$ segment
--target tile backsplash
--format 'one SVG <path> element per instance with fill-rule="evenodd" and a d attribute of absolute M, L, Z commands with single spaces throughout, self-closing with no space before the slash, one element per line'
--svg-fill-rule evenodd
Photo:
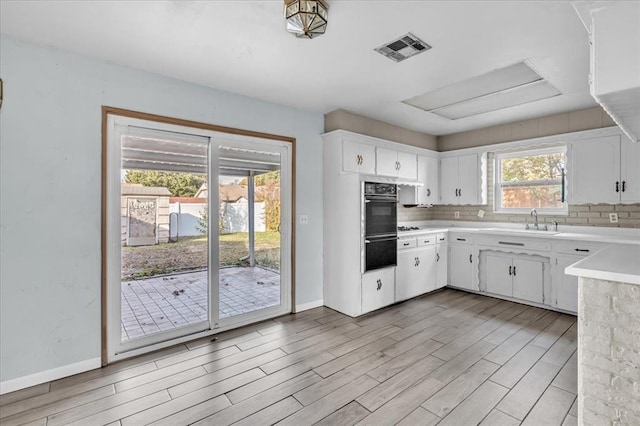
<path fill-rule="evenodd" d="M 416 207 L 408 208 L 398 205 L 398 221 L 403 222 L 408 221 L 431 220 L 453 220 L 468 221 L 522 223 L 533 222 L 533 218 L 528 214 L 514 214 L 494 213 L 493 188 L 493 159 L 490 153 L 487 165 L 488 182 L 487 205 L 465 206 L 446 205 L 427 208 Z M 550 223 L 555 221 L 562 225 L 594 226 L 611 227 L 640 228 L 640 204 L 587 204 L 583 205 L 569 205 L 569 215 L 546 215 L 540 214 L 538 220 L 540 224 Z M 609 223 L 609 213 L 618 213 L 618 223 Z M 477 217 L 480 209 L 486 211 L 483 218 Z M 460 218 L 455 220 L 455 212 L 459 212 Z"/>

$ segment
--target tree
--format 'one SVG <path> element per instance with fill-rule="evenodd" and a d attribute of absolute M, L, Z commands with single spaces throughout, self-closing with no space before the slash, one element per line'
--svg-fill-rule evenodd
<path fill-rule="evenodd" d="M 201 186 L 206 182 L 206 176 L 191 173 L 168 172 L 145 170 L 127 170 L 124 179 L 126 183 L 136 183 L 151 187 L 165 187 L 170 191 L 172 196 L 183 197 L 193 197 Z"/>
<path fill-rule="evenodd" d="M 560 195 L 565 164 L 564 154 L 560 153 L 534 155 L 512 158 L 501 159 L 502 182 L 518 183 L 513 186 L 503 187 L 503 205 L 509 207 L 557 207 L 561 204 Z"/>

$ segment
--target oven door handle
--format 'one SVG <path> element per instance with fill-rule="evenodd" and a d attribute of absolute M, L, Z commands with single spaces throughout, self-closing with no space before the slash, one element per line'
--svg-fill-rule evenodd
<path fill-rule="evenodd" d="M 367 244 L 369 244 L 373 242 L 380 242 L 389 241 L 398 240 L 398 236 L 394 236 L 392 237 L 388 237 L 371 239 L 366 239 L 363 241 Z"/>

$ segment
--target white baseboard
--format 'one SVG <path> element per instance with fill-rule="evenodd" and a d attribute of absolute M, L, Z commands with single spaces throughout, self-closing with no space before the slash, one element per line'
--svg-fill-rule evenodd
<path fill-rule="evenodd" d="M 323 299 L 322 299 L 314 301 L 298 305 L 296 305 L 296 312 L 300 312 L 311 309 L 319 307 L 324 306 L 323 301 Z"/>
<path fill-rule="evenodd" d="M 90 359 L 44 371 L 0 382 L 0 395 L 15 391 L 62 378 L 77 374 L 101 367 L 101 357 Z"/>

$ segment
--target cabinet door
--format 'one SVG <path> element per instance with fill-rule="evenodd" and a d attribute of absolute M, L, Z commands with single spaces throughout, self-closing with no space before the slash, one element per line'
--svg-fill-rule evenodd
<path fill-rule="evenodd" d="M 418 181 L 423 185 L 418 187 L 417 188 L 417 204 L 437 204 L 439 201 L 439 184 L 438 161 L 436 158 L 422 156 L 418 156 Z"/>
<path fill-rule="evenodd" d="M 436 253 L 436 245 L 424 246 L 423 248 L 418 256 L 419 263 L 418 268 L 419 279 L 424 283 L 423 291 L 419 295 L 436 289 L 437 274 Z"/>
<path fill-rule="evenodd" d="M 359 172 L 363 174 L 372 175 L 376 174 L 376 156 L 375 147 L 371 145 L 365 144 L 359 144 L 359 152 L 361 156 L 361 163 L 359 168 Z"/>
<path fill-rule="evenodd" d="M 343 140 L 342 163 L 344 172 L 351 172 L 375 175 L 375 147 L 366 144 L 362 144 L 352 140 L 345 139 Z"/>
<path fill-rule="evenodd" d="M 425 196 L 425 203 L 432 204 L 436 204 L 439 199 L 439 163 L 437 158 L 431 157 L 426 157 L 427 175 L 425 184 L 424 188 Z"/>
<path fill-rule="evenodd" d="M 418 264 L 417 260 L 420 250 L 409 250 L 407 251 L 399 251 L 397 259 L 396 277 L 395 300 L 397 301 L 406 300 L 419 294 L 417 289 L 420 287 L 417 279 L 418 275 Z"/>
<path fill-rule="evenodd" d="M 412 180 L 417 180 L 417 155 L 409 153 L 401 152 L 397 152 L 397 159 L 399 166 L 398 173 L 398 177 L 403 179 Z"/>
<path fill-rule="evenodd" d="M 360 160 L 360 155 L 359 144 L 356 142 L 348 140 L 343 140 L 342 151 L 342 155 L 343 172 L 359 172 L 361 159 Z"/>
<path fill-rule="evenodd" d="M 385 148 L 377 147 L 376 150 L 376 175 L 381 176 L 398 177 L 398 155 L 397 151 L 391 150 Z"/>
<path fill-rule="evenodd" d="M 543 264 L 541 261 L 527 260 L 515 258 L 513 261 L 513 297 L 534 302 L 543 303 L 543 285 L 544 281 Z"/>
<path fill-rule="evenodd" d="M 621 194 L 621 202 L 640 202 L 640 143 L 633 143 L 624 136 L 621 145 L 621 181 L 624 182 L 624 190 Z"/>
<path fill-rule="evenodd" d="M 620 184 L 620 136 L 613 136 L 577 141 L 571 144 L 571 163 L 569 185 L 570 185 L 569 200 L 571 204 L 592 203 L 617 203 L 620 199 L 620 193 L 616 191 L 616 182 L 618 182 L 618 191 Z"/>
<path fill-rule="evenodd" d="M 561 309 L 577 313 L 578 309 L 578 277 L 567 275 L 564 273 L 565 268 L 583 259 L 583 256 L 567 255 L 557 255 L 557 271 L 554 277 L 553 285 L 556 298 L 556 306 Z"/>
<path fill-rule="evenodd" d="M 441 288 L 446 286 L 448 281 L 448 252 L 446 244 L 438 244 L 436 247 L 436 288 Z"/>
<path fill-rule="evenodd" d="M 362 313 L 369 312 L 382 307 L 393 303 L 395 296 L 395 268 L 386 268 L 373 271 L 363 274 L 362 279 Z"/>
<path fill-rule="evenodd" d="M 478 156 L 474 154 L 475 155 L 467 155 L 458 157 L 458 167 L 459 173 L 458 182 L 458 200 L 459 204 L 478 204 L 479 200 L 479 192 L 480 182 L 478 182 L 479 175 L 478 164 Z"/>
<path fill-rule="evenodd" d="M 447 158 L 442 158 L 440 162 L 440 199 L 442 204 L 454 204 L 458 203 L 457 191 L 458 187 L 458 157 L 449 157 Z"/>
<path fill-rule="evenodd" d="M 472 274 L 473 268 L 472 247 L 467 245 L 451 244 L 449 247 L 449 282 L 452 286 L 469 289 L 473 289 L 473 285 Z"/>
<path fill-rule="evenodd" d="M 496 254 L 487 254 L 485 258 L 485 267 L 486 291 L 490 293 L 511 297 L 513 296 L 512 274 L 513 268 L 512 260 L 511 256 Z"/>

